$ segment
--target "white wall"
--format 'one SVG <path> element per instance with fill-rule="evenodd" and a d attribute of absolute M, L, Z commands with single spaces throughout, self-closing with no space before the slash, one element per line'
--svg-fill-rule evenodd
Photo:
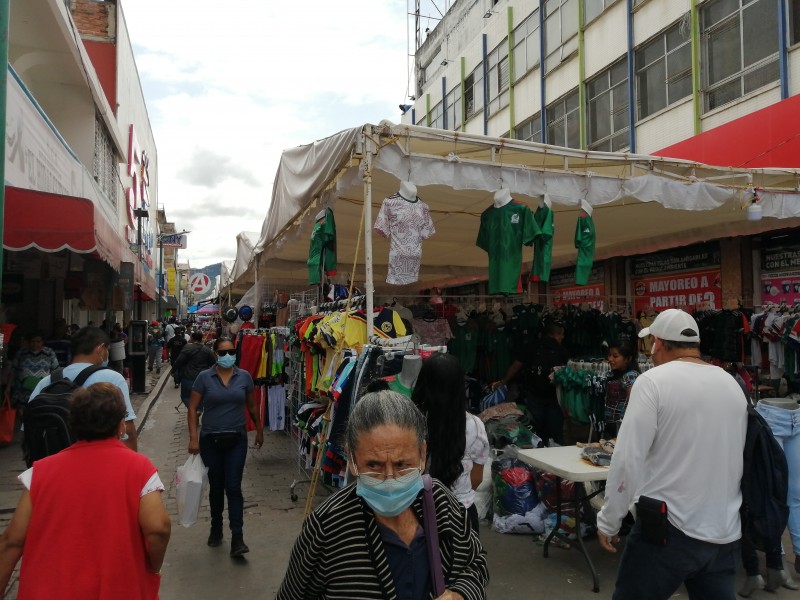
<path fill-rule="evenodd" d="M 577 55 L 567 62 L 563 63 L 557 68 L 549 73 L 546 80 L 546 87 L 545 92 L 546 98 L 545 103 L 548 105 L 568 92 L 576 89 L 580 80 L 579 73 L 579 61 Z"/>
<path fill-rule="evenodd" d="M 626 54 L 627 50 L 627 29 L 626 2 L 620 1 L 603 12 L 600 16 L 590 23 L 584 34 L 584 47 L 585 75 L 588 79 L 600 72 Z"/>
<path fill-rule="evenodd" d="M 652 0 L 636 8 L 634 14 L 634 46 L 637 46 L 674 23 L 691 10 L 691 0 Z"/>
<path fill-rule="evenodd" d="M 636 152 L 642 154 L 649 154 L 679 142 L 694 135 L 693 103 L 691 97 L 680 103 L 652 117 L 640 122 L 636 125 Z"/>
<path fill-rule="evenodd" d="M 762 88 L 762 90 L 752 95 L 745 97 L 709 113 L 702 117 L 702 130 L 707 131 L 713 128 L 761 109 L 780 101 L 780 93 L 779 84 L 776 82 L 773 86 Z"/>
<path fill-rule="evenodd" d="M 789 95 L 795 95 L 800 93 L 800 45 L 793 48 L 789 53 L 788 69 L 789 79 Z"/>

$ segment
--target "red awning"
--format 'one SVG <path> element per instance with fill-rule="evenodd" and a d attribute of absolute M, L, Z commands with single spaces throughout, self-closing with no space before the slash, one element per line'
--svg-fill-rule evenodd
<path fill-rule="evenodd" d="M 710 165 L 743 168 L 800 168 L 800 95 L 796 95 L 692 137 L 654 153 L 659 156 L 689 160 Z"/>
<path fill-rule="evenodd" d="M 111 226 L 93 202 L 87 199 L 7 186 L 5 190 L 5 215 L 3 245 L 7 250 L 22 250 L 33 248 L 46 252 L 57 252 L 64 249 L 83 254 L 93 254 L 108 263 L 117 271 L 120 267 L 123 242 L 119 235 Z"/>

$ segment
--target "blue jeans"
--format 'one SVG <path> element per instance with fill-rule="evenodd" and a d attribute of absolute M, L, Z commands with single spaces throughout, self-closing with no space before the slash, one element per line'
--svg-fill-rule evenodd
<path fill-rule="evenodd" d="M 189 401 L 194 383 L 194 379 L 189 380 L 185 379 L 180 379 L 180 398 L 184 405 L 188 407 Z M 201 406 L 198 411 L 202 412 L 202 401 Z"/>
<path fill-rule="evenodd" d="M 208 468 L 209 488 L 209 500 L 211 516 L 211 528 L 222 530 L 222 518 L 224 503 L 224 498 L 227 494 L 229 525 L 232 534 L 241 534 L 243 530 L 243 505 L 242 480 L 247 451 L 248 438 L 243 431 L 237 445 L 229 449 L 221 450 L 216 447 L 210 434 L 200 436 L 200 452 L 203 462 Z"/>
<path fill-rule="evenodd" d="M 724 544 L 714 544 L 690 538 L 669 523 L 666 545 L 656 545 L 642 539 L 640 523 L 636 523 L 629 534 L 619 567 L 613 600 L 665 600 L 671 597 L 683 582 L 691 600 L 735 600 L 735 579 L 740 560 L 740 541 Z"/>
<path fill-rule="evenodd" d="M 794 552 L 796 555 L 800 555 L 800 474 L 798 470 L 800 466 L 800 408 L 793 410 L 784 409 L 760 403 L 755 408 L 768 423 L 774 436 L 783 449 L 786 457 L 788 468 L 788 496 L 789 514 L 788 527 Z"/>

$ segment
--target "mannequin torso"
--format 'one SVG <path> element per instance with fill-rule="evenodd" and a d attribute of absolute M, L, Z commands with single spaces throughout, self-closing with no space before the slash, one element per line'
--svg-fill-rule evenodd
<path fill-rule="evenodd" d="M 509 203 L 512 199 L 511 194 L 509 189 L 505 188 L 501 188 L 496 191 L 495 190 L 493 203 L 496 208 L 500 208 L 504 206 Z"/>
<path fill-rule="evenodd" d="M 399 381 L 404 387 L 413 388 L 415 384 L 422 366 L 422 358 L 417 355 L 405 355 L 403 361 L 402 369 L 397 377 Z"/>

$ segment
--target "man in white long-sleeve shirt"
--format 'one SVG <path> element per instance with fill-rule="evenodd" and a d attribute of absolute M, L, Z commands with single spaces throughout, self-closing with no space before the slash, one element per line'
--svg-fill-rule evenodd
<path fill-rule="evenodd" d="M 735 598 L 735 576 L 740 560 L 740 488 L 747 417 L 745 396 L 735 379 L 723 370 L 700 360 L 699 329 L 694 319 L 682 310 L 670 309 L 660 314 L 650 327 L 640 331 L 640 337 L 653 335 L 652 358 L 656 367 L 639 376 L 632 389 L 630 399 L 618 437 L 607 481 L 605 503 L 597 518 L 599 541 L 604 549 L 614 553 L 622 520 L 641 496 L 665 501 L 668 513 L 666 545 L 653 544 L 643 539 L 640 520 L 631 530 L 620 562 L 614 600 L 668 599 L 684 582 L 691 598 L 723 600 Z"/>

